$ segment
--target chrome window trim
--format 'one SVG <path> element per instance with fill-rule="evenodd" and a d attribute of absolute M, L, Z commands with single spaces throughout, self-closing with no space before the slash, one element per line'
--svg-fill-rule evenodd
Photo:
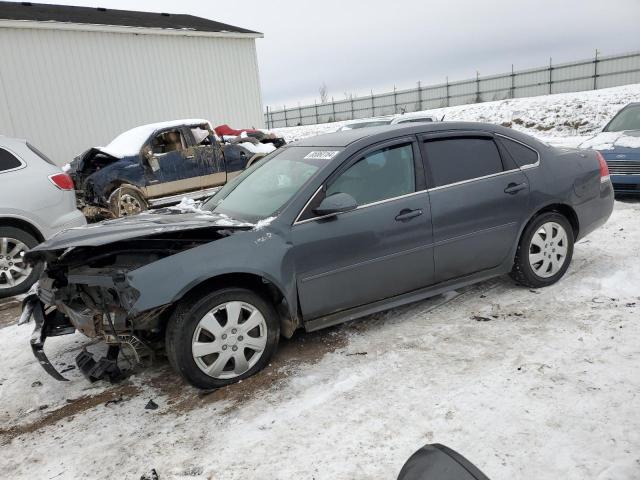
<path fill-rule="evenodd" d="M 492 174 L 461 181 L 432 188 L 427 190 L 430 192 L 434 191 L 469 183 L 482 180 L 499 176 L 515 172 L 521 171 L 521 168 L 513 169 Z"/>
<path fill-rule="evenodd" d="M 537 150 L 521 141 L 518 140 L 506 135 L 498 133 L 495 133 L 496 136 L 501 137 L 519 144 L 531 150 L 537 154 L 537 161 L 532 164 L 528 164 L 518 168 L 521 170 L 525 170 L 538 167 L 540 165 L 541 157 L 540 153 Z"/>
<path fill-rule="evenodd" d="M 426 189 L 414 192 L 386 199 L 357 206 L 356 209 L 349 211 L 354 211 L 359 210 L 370 207 L 413 196 L 424 193 L 428 193 L 429 190 Z M 293 226 L 302 224 L 326 218 L 338 216 L 350 212 L 345 212 L 314 217 L 307 219 L 299 221 L 298 219 L 306 209 L 309 204 L 315 197 L 322 188 L 322 185 L 314 194 L 301 211 L 295 221 Z"/>
<path fill-rule="evenodd" d="M 8 152 L 21 163 L 20 164 L 19 166 L 11 169 L 4 170 L 0 170 L 0 174 L 3 174 L 17 171 L 23 169 L 27 166 L 26 162 L 13 150 L 8 147 L 1 145 L 0 144 L 0 149 L 2 149 Z"/>
<path fill-rule="evenodd" d="M 311 219 L 309 219 L 302 221 L 299 220 L 302 215 L 306 210 L 315 197 L 316 197 L 323 188 L 324 186 L 324 182 L 314 193 L 305 204 L 296 217 L 293 223 L 293 225 L 297 225 L 296 224 L 305 222 Z"/>

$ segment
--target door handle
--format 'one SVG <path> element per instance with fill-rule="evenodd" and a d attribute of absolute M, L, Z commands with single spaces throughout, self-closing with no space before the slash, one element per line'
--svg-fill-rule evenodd
<path fill-rule="evenodd" d="M 504 190 L 505 193 L 513 195 L 527 188 L 527 184 L 528 183 L 524 182 L 519 184 L 512 183 L 508 184 L 508 185 Z"/>
<path fill-rule="evenodd" d="M 421 215 L 422 215 L 423 211 L 420 209 L 411 210 L 409 209 L 404 209 L 399 212 L 399 213 L 395 218 L 396 221 L 402 221 L 402 222 L 410 220 Z"/>
<path fill-rule="evenodd" d="M 191 159 L 195 158 L 195 155 L 191 155 L 184 157 L 187 159 Z"/>

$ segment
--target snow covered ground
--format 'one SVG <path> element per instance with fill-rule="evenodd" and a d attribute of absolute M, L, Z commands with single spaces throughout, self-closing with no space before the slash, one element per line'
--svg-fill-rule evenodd
<path fill-rule="evenodd" d="M 507 276 L 327 330 L 297 336 L 284 342 L 269 368 L 245 382 L 205 395 L 184 384 L 162 360 L 119 385 L 89 384 L 74 368 L 66 373 L 70 381 L 62 384 L 49 378 L 34 359 L 27 343 L 33 325 L 0 328 L 0 478 L 137 478 L 155 468 L 161 479 L 394 479 L 408 456 L 425 443 L 444 443 L 473 460 L 492 480 L 523 478 L 620 480 L 640 478 L 640 254 L 640 202 L 617 202 L 608 224 L 577 244 L 572 265 L 562 282 L 539 291 L 515 286 Z M 499 102 L 449 109 L 467 120 L 504 121 L 508 118 L 543 122 L 544 111 L 582 111 L 590 124 L 577 132 L 559 127 L 544 132 L 544 138 L 557 144 L 576 145 L 610 118 L 625 102 L 640 98 L 640 85 L 593 92 L 513 101 L 510 108 Z M 67 369 L 88 339 L 78 334 L 50 339 L 46 350 L 59 369 Z M 281 130 L 290 139 L 329 127 L 320 126 Z M 151 399 L 159 408 L 145 409 Z"/>
<path fill-rule="evenodd" d="M 33 358 L 27 345 L 31 325 L 0 329 L 0 471 L 3 478 L 135 478 L 155 467 L 161 478 L 226 479 L 266 478 L 271 479 L 393 479 L 411 453 L 425 443 L 440 442 L 455 448 L 473 460 L 493 479 L 629 479 L 640 478 L 640 375 L 637 368 L 640 355 L 640 203 L 617 203 L 609 223 L 577 245 L 572 266 L 560 284 L 539 291 L 518 287 L 505 277 L 329 330 L 300 335 L 284 344 L 270 368 L 250 380 L 205 396 L 184 385 L 162 362 L 118 386 L 90 385 L 74 370 L 67 373 L 72 381 L 61 384 L 49 378 Z M 48 349 L 57 365 L 69 364 L 86 339 L 77 335 L 53 339 Z M 151 398 L 160 406 L 156 411 L 143 408 Z"/>
<path fill-rule="evenodd" d="M 578 136 L 583 140 L 585 135 L 594 135 L 624 106 L 633 101 L 640 101 L 640 84 L 631 85 L 600 90 L 498 101 L 427 110 L 422 112 L 440 118 L 444 117 L 445 121 L 474 121 L 501 124 L 551 141 Z M 273 131 L 283 136 L 288 141 L 335 131 L 346 122 L 273 129 Z"/>

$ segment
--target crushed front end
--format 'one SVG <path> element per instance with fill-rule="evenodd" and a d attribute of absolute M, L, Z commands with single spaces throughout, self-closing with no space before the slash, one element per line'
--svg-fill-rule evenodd
<path fill-rule="evenodd" d="M 143 311 L 136 311 L 134 306 L 140 295 L 139 291 L 130 284 L 128 273 L 162 259 L 232 234 L 234 230 L 218 228 L 214 219 L 200 220 L 187 215 L 158 215 L 144 214 L 130 220 L 120 219 L 65 232 L 27 253 L 26 260 L 32 264 L 43 262 L 46 266 L 41 278 L 23 302 L 22 323 L 34 318 L 35 329 L 31 339 L 31 346 L 38 361 L 51 376 L 59 380 L 65 380 L 48 359 L 43 349 L 47 337 L 70 334 L 78 331 L 91 338 L 102 340 L 109 347 L 106 356 L 96 361 L 88 351 L 83 350 L 76 359 L 77 367 L 92 381 L 105 378 L 115 382 L 123 377 L 118 365 L 118 358 L 121 352 L 129 368 L 148 361 L 153 357 L 153 352 L 162 346 L 166 316 L 171 308 L 171 304 L 156 305 Z M 144 289 L 153 289 L 155 285 L 145 285 Z"/>

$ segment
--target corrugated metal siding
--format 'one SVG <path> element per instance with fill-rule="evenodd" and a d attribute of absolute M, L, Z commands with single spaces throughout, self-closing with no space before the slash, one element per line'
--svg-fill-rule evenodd
<path fill-rule="evenodd" d="M 460 81 L 368 96 L 310 107 L 304 106 L 284 111 L 268 109 L 264 119 L 268 127 L 277 127 L 303 125 L 361 118 L 481 102 L 568 92 L 574 92 L 636 83 L 640 83 L 640 52 L 615 55 L 593 59 L 553 65 Z"/>
<path fill-rule="evenodd" d="M 32 29 L 0 28 L 0 134 L 27 138 L 61 165 L 89 147 L 105 144 L 123 131 L 141 124 L 181 118 L 207 118 L 214 124 L 227 123 L 236 127 L 263 127 L 262 104 L 257 59 L 254 39 L 122 34 L 118 33 Z"/>

